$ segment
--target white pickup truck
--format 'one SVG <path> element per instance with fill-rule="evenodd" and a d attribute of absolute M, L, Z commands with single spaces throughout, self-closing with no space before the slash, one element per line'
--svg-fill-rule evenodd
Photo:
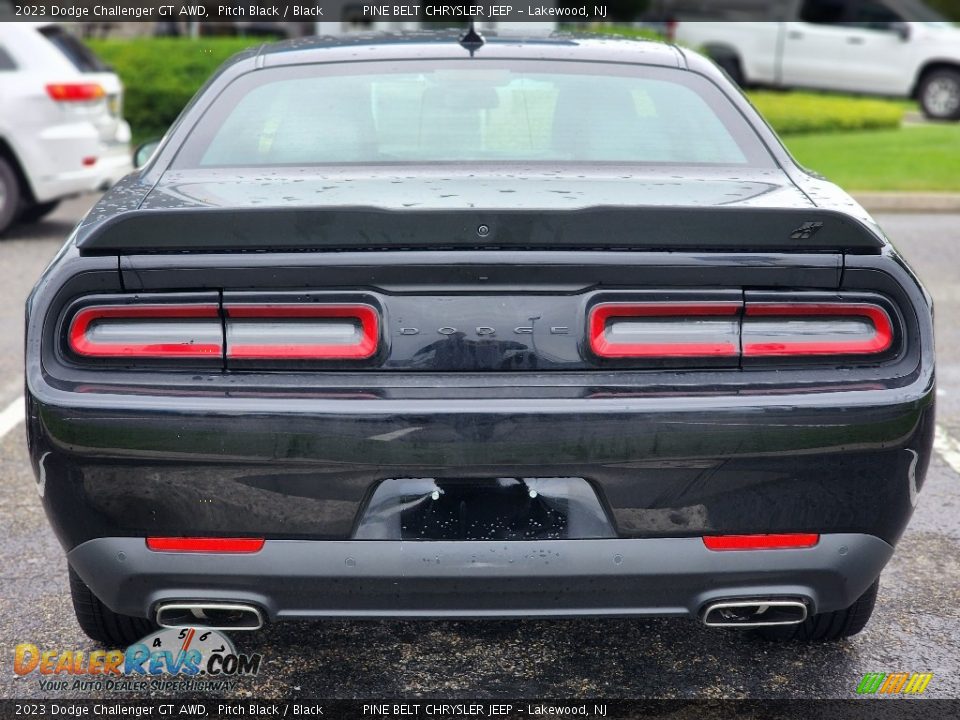
<path fill-rule="evenodd" d="M 960 28 L 936 15 L 917 0 L 784 0 L 773 4 L 776 21 L 758 22 L 687 22 L 680 14 L 672 27 L 676 41 L 705 51 L 740 84 L 836 91 L 884 96 L 916 98 L 927 117 L 942 120 L 960 120 Z"/>

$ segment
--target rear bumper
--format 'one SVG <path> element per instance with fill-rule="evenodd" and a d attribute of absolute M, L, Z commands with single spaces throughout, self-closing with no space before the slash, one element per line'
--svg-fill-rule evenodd
<path fill-rule="evenodd" d="M 51 391 L 46 402 L 28 393 L 31 453 L 46 511 L 67 550 L 93 538 L 201 535 L 256 536 L 274 540 L 352 540 L 374 488 L 390 478 L 584 478 L 593 486 L 618 538 L 687 537 L 714 534 L 815 532 L 867 534 L 895 544 L 911 516 L 930 456 L 934 424 L 933 387 L 913 398 L 879 405 L 867 401 L 891 397 L 892 391 L 760 396 L 479 400 L 412 400 L 239 397 L 135 397 Z"/>
<path fill-rule="evenodd" d="M 248 555 L 181 554 L 149 551 L 141 538 L 101 538 L 84 543 L 68 553 L 69 562 L 88 585 L 115 612 L 152 617 L 159 603 L 183 600 L 240 602 L 258 605 L 270 620 L 333 617 L 522 617 L 667 615 L 697 617 L 706 602 L 729 598 L 760 597 L 802 598 L 813 612 L 827 612 L 848 607 L 876 580 L 894 548 L 873 536 L 843 533 L 822 536 L 818 545 L 810 549 L 709 552 L 699 538 L 683 538 L 493 542 L 267 541 L 260 552 Z"/>
<path fill-rule="evenodd" d="M 82 122 L 48 128 L 38 136 L 33 165 L 29 160 L 25 163 L 35 198 L 39 203 L 88 192 L 107 189 L 133 170 L 129 125 L 123 122 L 115 140 L 105 143 L 91 123 Z M 92 166 L 83 165 L 83 158 L 97 158 Z"/>

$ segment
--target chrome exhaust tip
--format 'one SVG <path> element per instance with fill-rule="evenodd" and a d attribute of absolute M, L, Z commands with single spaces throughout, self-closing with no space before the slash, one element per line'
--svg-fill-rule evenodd
<path fill-rule="evenodd" d="M 165 628 L 175 628 L 189 626 L 200 626 L 217 630 L 250 631 L 261 629 L 264 624 L 263 616 L 259 608 L 253 605 L 234 603 L 173 602 L 160 604 L 156 611 L 156 621 L 159 626 Z"/>
<path fill-rule="evenodd" d="M 708 627 L 734 627 L 745 628 L 799 624 L 805 621 L 808 615 L 807 605 L 800 600 L 766 599 L 720 601 L 707 604 L 701 616 L 702 622 Z"/>

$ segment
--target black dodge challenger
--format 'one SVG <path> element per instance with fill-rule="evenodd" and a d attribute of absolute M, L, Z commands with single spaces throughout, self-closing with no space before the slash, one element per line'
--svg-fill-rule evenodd
<path fill-rule="evenodd" d="M 200 625 L 239 630 L 289 618 L 370 617 L 686 616 L 711 626 L 752 627 L 774 639 L 828 640 L 853 635 L 868 622 L 883 569 L 914 508 L 931 453 L 934 412 L 934 361 L 930 298 L 872 220 L 845 192 L 799 167 L 764 121 L 722 73 L 696 53 L 663 44 L 569 36 L 483 37 L 450 33 L 301 40 L 256 48 L 229 61 L 186 108 L 145 167 L 108 192 L 78 227 L 40 280 L 28 303 L 26 358 L 29 446 L 45 509 L 67 555 L 76 617 L 91 638 L 122 645 L 160 626 Z"/>

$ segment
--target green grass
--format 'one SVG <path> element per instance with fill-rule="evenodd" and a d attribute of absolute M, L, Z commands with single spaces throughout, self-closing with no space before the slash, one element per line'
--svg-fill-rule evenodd
<path fill-rule="evenodd" d="M 785 138 L 786 144 L 800 163 L 824 175 L 849 191 L 927 191 L 960 192 L 960 124 L 906 127 L 893 130 L 802 135 Z"/>

